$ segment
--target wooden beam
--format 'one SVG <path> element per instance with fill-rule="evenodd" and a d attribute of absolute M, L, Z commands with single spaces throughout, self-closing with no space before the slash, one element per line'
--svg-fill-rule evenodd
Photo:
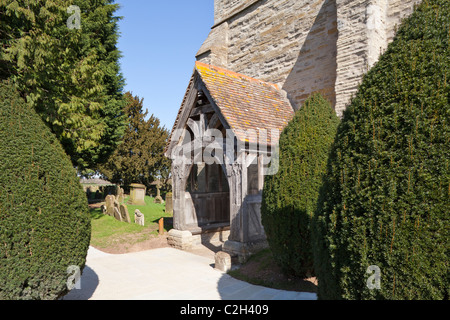
<path fill-rule="evenodd" d="M 258 155 L 258 191 L 261 192 L 263 191 L 264 181 L 264 156 L 265 155 L 262 154 Z"/>
<path fill-rule="evenodd" d="M 202 137 L 201 127 L 200 129 L 198 122 L 195 121 L 189 118 L 187 121 L 187 124 L 190 128 L 194 134 L 194 139 Z"/>
<path fill-rule="evenodd" d="M 219 121 L 220 123 L 219 116 L 215 113 L 210 120 L 208 125 L 208 129 L 216 129 L 216 127 L 218 123 Z"/>
<path fill-rule="evenodd" d="M 249 153 L 245 158 L 246 162 L 246 168 L 248 168 L 254 161 L 257 157 L 257 154 L 253 153 Z M 246 152 L 243 153 L 246 154 Z"/>
<path fill-rule="evenodd" d="M 200 137 L 204 137 L 205 136 L 205 132 L 207 127 L 207 118 L 205 114 L 203 113 L 201 113 L 200 116 L 200 120 L 199 124 L 200 130 Z"/>
<path fill-rule="evenodd" d="M 172 129 L 177 130 L 184 129 L 187 121 L 194 105 L 196 103 L 199 83 L 199 77 L 197 73 L 194 73 L 190 84 L 187 90 L 185 99 L 182 104 L 179 117 L 177 120 L 176 126 Z M 174 147 L 175 146 L 180 144 L 180 140 L 178 141 L 174 141 L 172 140 L 167 150 L 166 155 L 170 155 Z M 172 130 L 171 137 L 172 138 L 173 131 Z M 184 139 L 184 134 L 183 137 Z"/>
<path fill-rule="evenodd" d="M 194 117 L 200 115 L 200 114 L 204 114 L 213 113 L 214 111 L 214 110 L 211 104 L 209 104 L 204 106 L 193 108 L 193 109 L 190 115 L 190 117 Z"/>

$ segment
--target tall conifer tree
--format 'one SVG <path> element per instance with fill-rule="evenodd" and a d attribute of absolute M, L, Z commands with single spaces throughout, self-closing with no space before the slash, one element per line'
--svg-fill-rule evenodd
<path fill-rule="evenodd" d="M 127 102 L 124 112 L 128 118 L 128 125 L 122 142 L 105 165 L 101 166 L 100 170 L 105 177 L 112 182 L 124 185 L 128 185 L 132 183 L 140 183 L 150 186 L 151 183 L 158 178 L 167 176 L 168 169 L 170 166 L 169 160 L 165 158 L 163 152 L 168 136 L 168 131 L 164 128 L 160 127 L 160 121 L 153 114 L 146 120 L 148 112 L 143 110 L 143 100 L 138 97 L 133 97 L 131 93 L 127 91 L 125 98 Z"/>
<path fill-rule="evenodd" d="M 34 108 L 58 138 L 71 158 L 74 165 L 81 171 L 88 168 L 93 168 L 108 157 L 115 149 L 123 134 L 125 119 L 122 112 L 124 103 L 122 90 L 124 83 L 118 64 L 120 53 L 117 48 L 118 33 L 117 26 L 118 18 L 113 15 L 118 7 L 112 0 L 55 0 L 51 1 L 37 0 L 2 0 L 0 4 L 0 77 L 5 78 L 10 77 L 30 107 Z"/>

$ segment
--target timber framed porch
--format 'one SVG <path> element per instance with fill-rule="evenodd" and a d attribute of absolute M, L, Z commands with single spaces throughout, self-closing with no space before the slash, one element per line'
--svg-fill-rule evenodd
<path fill-rule="evenodd" d="M 194 72 L 171 134 L 165 154 L 172 160 L 172 180 L 174 207 L 174 230 L 169 235 L 171 243 L 186 242 L 177 247 L 184 248 L 189 245 L 192 235 L 214 232 L 224 233 L 228 237 L 223 245 L 223 250 L 231 254 L 246 257 L 259 248 L 266 246 L 265 235 L 260 213 L 264 179 L 266 175 L 275 173 L 277 164 L 273 157 L 276 152 L 280 133 L 293 116 L 294 112 L 285 93 L 275 85 L 255 79 L 220 68 L 197 62 Z"/>

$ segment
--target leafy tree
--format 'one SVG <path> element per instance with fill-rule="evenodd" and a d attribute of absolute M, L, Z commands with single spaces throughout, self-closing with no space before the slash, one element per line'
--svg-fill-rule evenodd
<path fill-rule="evenodd" d="M 331 145 L 334 139 L 339 120 L 329 102 L 319 94 L 315 94 L 306 100 L 301 109 L 297 111 L 293 119 L 284 130 L 280 138 L 279 165 L 279 172 L 275 175 L 266 177 L 263 192 L 263 199 L 261 208 L 262 220 L 267 236 L 270 247 L 277 262 L 285 273 L 301 277 L 313 275 L 313 261 L 310 237 L 310 223 L 316 204 Z"/>
<path fill-rule="evenodd" d="M 122 91 L 124 82 L 119 70 L 118 62 L 120 54 L 116 46 L 118 38 L 117 24 L 118 18 L 113 15 L 118 6 L 111 0 L 55 0 L 51 1 L 37 0 L 2 0 L 0 4 L 0 63 L 0 77 L 11 78 L 29 106 L 33 107 L 56 135 L 75 165 L 81 171 L 89 168 L 93 169 L 97 163 L 104 161 L 115 149 L 123 134 L 125 117 L 121 112 L 124 104 Z M 76 17 L 77 11 L 67 10 L 72 6 L 78 6 L 80 15 L 80 29 L 69 27 L 68 22 Z"/>
<path fill-rule="evenodd" d="M 356 95 L 344 115 L 331 153 L 329 166 L 313 225 L 314 259 L 319 285 L 319 299 L 449 299 L 450 279 L 449 259 L 450 253 L 449 189 L 450 183 L 449 159 L 450 153 L 450 68 L 449 41 L 450 19 L 450 2 L 446 0 L 427 0 L 417 7 L 412 15 L 403 22 L 395 38 L 379 61 L 365 77 Z M 370 266 L 377 266 L 380 272 L 380 283 L 374 282 L 376 268 Z"/>
<path fill-rule="evenodd" d="M 33 109 L 28 107 L 9 82 L 0 82 L 0 300 L 21 299 L 57 299 L 68 291 L 67 283 L 70 277 L 68 269 L 74 277 L 76 270 L 83 271 L 90 240 L 91 229 L 89 211 L 85 194 L 69 158 L 56 138 Z"/>
<path fill-rule="evenodd" d="M 168 136 L 168 132 L 165 128 L 161 128 L 159 119 L 152 115 L 146 120 L 148 113 L 143 111 L 143 100 L 137 96 L 133 97 L 131 93 L 127 91 L 125 98 L 127 102 L 124 112 L 128 118 L 128 125 L 125 131 L 123 141 L 109 159 L 106 164 L 100 167 L 100 172 L 109 180 L 126 186 L 132 183 L 141 183 L 149 187 L 152 182 L 158 178 L 164 178 L 169 171 L 170 164 L 168 159 L 164 157 L 163 153 Z"/>

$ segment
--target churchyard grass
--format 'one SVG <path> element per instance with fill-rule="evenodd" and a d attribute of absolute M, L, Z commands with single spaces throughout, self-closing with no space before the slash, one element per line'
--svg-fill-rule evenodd
<path fill-rule="evenodd" d="M 113 217 L 103 214 L 100 208 L 91 209 L 91 222 L 92 228 L 91 241 L 91 245 L 99 249 L 111 247 L 114 243 L 128 241 L 130 245 L 147 240 L 149 236 L 158 234 L 158 221 L 162 218 L 172 218 L 172 215 L 165 213 L 165 204 L 153 204 L 153 198 L 146 196 L 145 198 L 146 206 L 141 206 L 127 205 L 131 223 L 120 222 Z M 144 214 L 145 220 L 145 227 L 135 224 L 134 218 L 134 213 L 137 208 Z M 171 224 L 165 223 L 166 232 L 170 230 Z M 125 197 L 125 204 L 129 198 Z"/>

